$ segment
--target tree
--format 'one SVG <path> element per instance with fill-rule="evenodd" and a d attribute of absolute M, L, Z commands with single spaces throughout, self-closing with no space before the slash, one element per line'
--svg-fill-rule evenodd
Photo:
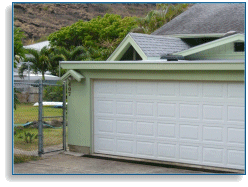
<path fill-rule="evenodd" d="M 16 63 L 19 62 L 20 62 L 21 58 L 24 58 L 25 56 L 25 49 L 23 47 L 22 39 L 25 37 L 24 32 L 22 32 L 20 28 L 14 27 L 14 39 L 13 37 L 14 41 L 14 67 L 16 67 Z"/>
<path fill-rule="evenodd" d="M 49 68 L 48 68 L 52 75 L 54 75 L 58 76 L 59 74 L 59 61 L 80 61 L 84 59 L 82 58 L 85 58 L 87 52 L 84 47 L 80 46 L 78 46 L 72 50 L 68 50 L 63 47 L 51 48 L 51 52 L 49 56 L 50 61 Z M 65 70 L 61 69 L 61 74 L 62 76 L 65 72 Z"/>
<path fill-rule="evenodd" d="M 93 50 L 103 50 L 107 51 L 111 53 L 123 39 L 133 28 L 138 27 L 134 17 L 127 17 L 123 18 L 119 15 L 110 14 L 106 14 L 102 17 L 99 16 L 87 22 L 81 20 L 70 26 L 61 28 L 60 30 L 49 35 L 48 39 L 50 42 L 51 46 L 56 47 L 63 47 L 68 50 L 71 50 L 78 46 L 82 46 L 88 51 L 89 47 Z M 100 60 L 105 60 L 104 58 Z"/>
<path fill-rule="evenodd" d="M 21 103 L 20 102 L 18 98 L 17 93 L 21 93 L 15 89 L 17 88 L 14 88 L 14 110 L 18 109 L 17 108 L 17 104 Z"/>
<path fill-rule="evenodd" d="M 57 86 L 49 86 L 49 85 L 44 87 L 44 100 L 49 101 L 63 101 L 63 83 L 60 81 L 58 81 L 57 84 Z"/>
<path fill-rule="evenodd" d="M 136 32 L 140 32 L 144 33 L 149 34 L 153 32 L 164 25 L 164 24 L 168 22 L 178 15 L 185 11 L 187 9 L 188 5 L 189 4 L 180 4 L 182 3 L 174 4 L 171 3 L 169 4 L 166 3 L 156 4 L 157 10 L 153 10 L 148 13 L 146 17 L 142 18 L 137 18 L 136 20 L 139 26 L 133 31 Z"/>
<path fill-rule="evenodd" d="M 25 58 L 26 61 L 32 62 L 32 65 L 29 67 L 36 73 L 41 72 L 42 74 L 42 80 L 45 80 L 45 72 L 49 70 L 50 59 L 49 58 L 50 51 L 45 45 L 40 51 L 33 49 L 25 49 L 27 50 L 27 54 L 29 54 L 30 55 Z M 25 69 L 24 67 L 23 70 Z"/>

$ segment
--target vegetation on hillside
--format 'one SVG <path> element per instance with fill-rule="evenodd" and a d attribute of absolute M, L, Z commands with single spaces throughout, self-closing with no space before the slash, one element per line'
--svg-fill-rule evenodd
<path fill-rule="evenodd" d="M 137 27 L 137 22 L 135 21 L 136 17 L 127 17 L 121 18 L 121 15 L 110 14 L 106 14 L 102 17 L 99 16 L 89 21 L 85 21 L 81 20 L 70 26 L 62 28 L 62 29 L 49 35 L 48 39 L 52 47 L 63 47 L 67 50 L 71 50 L 78 46 L 84 46 L 88 51 L 100 50 L 108 54 L 99 60 L 105 60 L 104 57 L 106 58 L 117 46 L 121 41 L 132 29 Z"/>
<path fill-rule="evenodd" d="M 188 4 L 181 3 L 177 4 L 171 4 L 165 3 L 167 4 L 162 3 L 164 4 L 157 4 L 156 7 L 157 9 L 149 12 L 146 17 L 142 18 L 139 18 L 136 20 L 139 26 L 136 31 L 139 32 L 147 34 L 150 34 L 161 27 L 166 23 L 170 21 L 175 17 L 183 12 L 188 8 Z"/>
<path fill-rule="evenodd" d="M 75 23 L 70 26 L 64 27 L 57 31 L 49 35 L 48 40 L 50 41 L 51 49 L 44 48 L 40 51 L 31 50 L 27 50 L 27 54 L 33 55 L 28 60 L 34 63 L 32 67 L 36 72 L 39 71 L 43 73 L 43 80 L 45 71 L 49 71 L 54 75 L 59 75 L 59 61 L 73 61 L 75 60 L 80 61 L 95 60 L 93 61 L 102 60 L 106 60 L 115 49 L 129 32 L 136 32 L 150 34 L 175 17 L 187 9 L 188 4 L 177 3 L 179 4 L 157 4 L 156 9 L 149 12 L 146 17 L 142 18 L 132 17 L 126 17 L 122 18 L 120 15 L 112 14 L 105 14 L 103 17 L 99 16 L 89 21 L 85 21 L 81 20 Z M 15 36 L 15 55 L 23 56 L 22 44 L 20 44 L 21 39 L 23 36 L 19 29 Z M 61 70 L 61 75 L 65 74 L 65 70 Z"/>

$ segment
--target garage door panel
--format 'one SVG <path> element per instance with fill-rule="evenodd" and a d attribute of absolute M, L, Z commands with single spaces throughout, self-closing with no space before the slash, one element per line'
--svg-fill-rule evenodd
<path fill-rule="evenodd" d="M 95 148 L 96 152 L 112 153 L 112 155 L 115 151 L 114 152 L 115 146 L 115 138 L 113 137 L 108 137 L 98 136 L 100 137 L 95 137 L 94 142 L 95 140 Z"/>
<path fill-rule="evenodd" d="M 244 107 L 242 106 L 227 106 L 228 114 L 228 121 L 242 121 L 243 123 L 244 119 Z"/>
<path fill-rule="evenodd" d="M 199 135 L 200 137 L 199 133 L 200 131 L 199 126 L 195 125 L 181 124 L 180 123 L 179 132 L 179 137 L 182 139 L 186 139 L 199 141 Z"/>
<path fill-rule="evenodd" d="M 122 135 L 134 135 L 134 121 L 122 120 L 116 120 L 116 130 L 117 134 Z"/>
<path fill-rule="evenodd" d="M 222 165 L 223 165 L 224 159 L 224 149 L 221 149 L 209 147 L 204 147 L 203 150 L 203 163 L 216 163 Z"/>
<path fill-rule="evenodd" d="M 202 132 L 203 134 L 203 142 L 206 141 L 221 142 L 223 142 L 223 127 L 219 126 L 203 126 Z"/>
<path fill-rule="evenodd" d="M 136 103 L 136 115 L 138 116 L 153 117 L 154 117 L 154 103 L 152 102 L 140 101 Z"/>
<path fill-rule="evenodd" d="M 140 83 L 139 81 L 137 85 L 136 83 L 136 92 L 137 96 L 141 96 L 139 95 L 144 96 L 154 95 L 158 94 L 156 92 L 157 88 L 157 84 L 156 82 L 146 81 L 140 81 Z"/>
<path fill-rule="evenodd" d="M 225 98 L 226 96 L 226 92 L 227 91 L 223 90 L 227 88 L 226 82 L 225 84 L 221 83 L 218 83 L 212 82 L 210 83 L 203 83 L 202 86 L 203 86 L 202 89 L 202 94 L 203 98 Z"/>
<path fill-rule="evenodd" d="M 118 84 L 116 84 L 116 95 L 120 97 L 121 96 L 132 96 L 136 94 L 136 82 L 134 81 L 118 81 Z"/>
<path fill-rule="evenodd" d="M 149 122 L 137 121 L 136 130 L 136 135 L 139 136 L 150 136 L 155 137 L 155 124 L 156 126 L 155 122 Z"/>
<path fill-rule="evenodd" d="M 157 137 L 164 138 L 176 138 L 176 124 L 174 123 L 166 123 L 158 122 L 157 125 Z"/>
<path fill-rule="evenodd" d="M 136 147 L 137 155 L 142 156 L 147 156 L 149 158 L 154 157 L 155 149 L 155 143 L 153 142 L 147 141 L 143 141 L 137 140 L 136 143 Z"/>
<path fill-rule="evenodd" d="M 179 104 L 180 116 L 181 119 L 189 119 L 198 120 L 200 119 L 200 115 L 198 114 L 200 114 L 199 109 L 200 108 L 199 104 Z"/>
<path fill-rule="evenodd" d="M 126 139 L 118 139 L 117 137 L 116 146 L 116 150 L 118 153 L 132 155 L 134 154 L 134 148 L 135 142 L 134 140 Z"/>
<path fill-rule="evenodd" d="M 243 99 L 244 97 L 244 84 L 242 83 L 228 83 L 228 90 L 227 92 L 228 98 L 239 98 Z"/>
<path fill-rule="evenodd" d="M 211 120 L 224 121 L 224 106 L 212 105 L 207 104 L 209 105 L 204 104 L 203 107 L 203 119 L 206 120 Z"/>
<path fill-rule="evenodd" d="M 177 104 L 175 103 L 166 103 L 158 102 L 157 105 L 157 116 L 159 117 L 172 118 L 176 118 L 177 106 Z"/>
<path fill-rule="evenodd" d="M 199 162 L 199 148 L 200 150 L 199 146 L 182 145 L 181 145 L 179 147 L 180 152 L 179 156 L 180 154 L 179 158 L 187 161 L 194 161 Z"/>
<path fill-rule="evenodd" d="M 227 142 L 230 143 L 235 143 L 243 145 L 244 143 L 244 129 L 234 128 L 230 128 L 232 127 L 228 128 L 227 129 Z"/>
<path fill-rule="evenodd" d="M 179 84 L 179 88 L 180 96 L 187 97 L 200 97 L 200 87 L 199 89 L 200 85 L 198 83 L 194 82 L 180 82 Z"/>
<path fill-rule="evenodd" d="M 157 90 L 158 96 L 163 96 L 163 97 L 165 96 L 170 98 L 171 99 L 173 97 L 179 96 L 179 83 L 171 82 L 158 82 L 157 85 Z"/>
<path fill-rule="evenodd" d="M 116 104 L 116 114 L 121 115 L 127 116 L 132 115 L 134 115 L 134 102 L 129 100 L 123 101 L 118 101 L 117 99 Z"/>
<path fill-rule="evenodd" d="M 231 166 L 235 166 L 233 167 L 238 166 L 236 167 L 240 168 L 242 167 L 243 169 L 245 159 L 244 156 L 244 151 L 234 150 L 228 150 L 227 153 L 227 164 Z"/>
<path fill-rule="evenodd" d="M 162 143 L 158 143 L 158 158 L 167 158 L 168 160 L 168 157 L 171 161 L 171 159 L 175 160 L 176 159 L 177 149 L 177 144 Z"/>
<path fill-rule="evenodd" d="M 181 81 L 132 81 L 118 80 L 108 81 L 103 84 L 106 80 L 99 80 L 94 83 L 94 152 L 117 155 L 177 162 L 188 163 L 211 166 L 244 169 L 244 95 L 239 93 L 244 91 L 244 83 Z"/>
<path fill-rule="evenodd" d="M 111 96 L 115 95 L 116 85 L 116 81 L 104 80 L 106 81 L 97 81 L 96 79 L 94 86 L 94 92 L 96 97 Z"/>
<path fill-rule="evenodd" d="M 115 124 L 115 120 L 113 119 L 107 119 L 97 118 L 96 121 L 97 124 L 99 124 L 95 129 L 95 133 L 114 133 Z"/>
<path fill-rule="evenodd" d="M 102 100 L 98 99 L 95 101 L 95 105 L 94 107 L 96 108 L 95 113 L 98 114 L 102 114 L 106 115 L 104 114 L 114 115 L 115 111 L 114 109 L 115 107 L 114 108 L 115 103 L 114 100 Z"/>

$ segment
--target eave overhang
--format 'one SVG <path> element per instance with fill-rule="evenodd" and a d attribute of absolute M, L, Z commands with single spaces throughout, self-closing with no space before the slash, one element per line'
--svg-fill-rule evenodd
<path fill-rule="evenodd" d="M 230 36 L 221 38 L 201 45 L 199 45 L 195 47 L 190 48 L 190 49 L 175 53 L 172 55 L 179 55 L 186 56 L 190 55 L 203 51 L 219 46 L 227 44 L 232 42 L 239 41 L 244 41 L 244 35 L 242 34 L 235 34 Z"/>
<path fill-rule="evenodd" d="M 152 60 L 148 60 L 146 61 L 63 61 L 62 60 L 61 65 L 63 69 L 68 69 L 91 70 L 148 70 L 146 71 L 153 70 L 189 70 L 244 70 L 245 66 L 244 65 L 244 60 L 218 60 L 212 61 L 214 60 L 192 61 L 183 61 L 185 60 L 180 61 Z"/>
<path fill-rule="evenodd" d="M 84 77 L 84 76 L 77 72 L 71 69 L 72 70 L 70 70 L 61 77 L 62 82 L 63 81 L 67 80 L 67 79 L 72 77 L 73 78 L 79 82 L 86 77 Z"/>

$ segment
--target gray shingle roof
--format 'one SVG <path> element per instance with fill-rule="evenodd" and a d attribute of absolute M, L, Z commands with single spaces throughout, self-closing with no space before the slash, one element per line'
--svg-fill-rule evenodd
<path fill-rule="evenodd" d="M 161 36 L 157 36 L 145 34 L 133 33 L 128 34 L 130 35 L 137 44 L 140 47 L 147 57 L 158 57 L 164 54 L 169 54 L 182 51 L 190 48 L 190 46 L 188 45 L 183 41 L 179 38 L 169 37 Z"/>
<path fill-rule="evenodd" d="M 229 31 L 236 31 L 239 33 L 244 33 L 245 13 L 245 3 L 202 3 L 196 4 L 163 26 L 151 34 L 154 35 L 161 35 L 184 34 L 202 34 L 225 33 Z"/>

